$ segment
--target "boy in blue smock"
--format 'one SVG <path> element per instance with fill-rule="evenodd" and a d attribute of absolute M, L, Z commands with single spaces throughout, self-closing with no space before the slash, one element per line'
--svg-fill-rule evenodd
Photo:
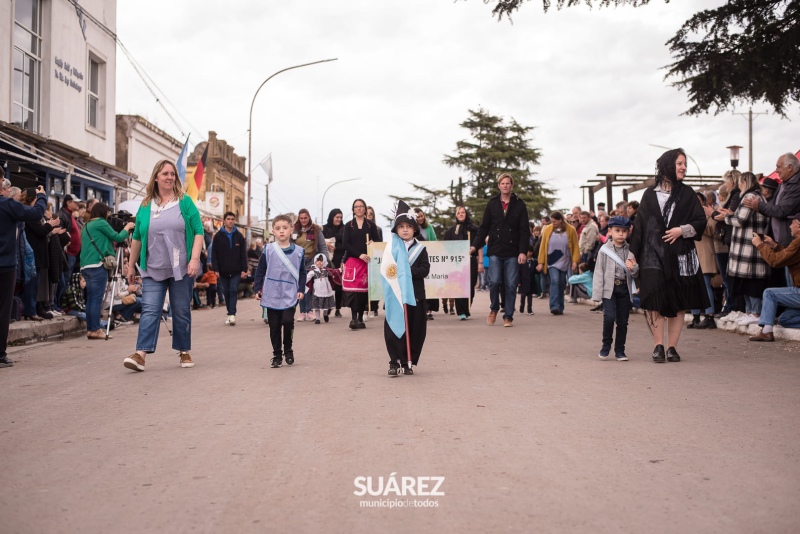
<path fill-rule="evenodd" d="M 272 229 L 276 241 L 264 247 L 254 278 L 255 298 L 259 299 L 261 306 L 265 309 L 270 331 L 270 339 L 273 349 L 272 368 L 281 367 L 284 355 L 288 366 L 295 362 L 292 346 L 295 310 L 299 299 L 303 299 L 306 276 L 304 256 L 304 250 L 291 242 L 292 224 L 290 217 L 278 214 L 273 220 Z"/>

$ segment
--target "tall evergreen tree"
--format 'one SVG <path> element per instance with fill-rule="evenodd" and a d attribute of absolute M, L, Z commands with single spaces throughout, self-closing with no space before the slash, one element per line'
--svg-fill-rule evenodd
<path fill-rule="evenodd" d="M 521 125 L 512 118 L 508 123 L 501 117 L 493 115 L 480 107 L 477 111 L 469 109 L 469 117 L 459 125 L 469 131 L 470 139 L 456 142 L 456 153 L 452 155 L 445 155 L 443 162 L 448 166 L 463 169 L 468 174 L 467 183 L 469 194 L 464 194 L 463 186 L 459 189 L 451 185 L 451 196 L 455 202 L 456 191 L 476 219 L 480 219 L 489 199 L 499 193 L 496 181 L 498 175 L 506 171 L 514 177 L 515 184 L 514 191 L 527 205 L 530 219 L 534 219 L 549 211 L 554 199 L 555 191 L 534 178 L 535 174 L 530 167 L 537 164 L 541 154 L 540 150 L 531 146 L 530 135 L 534 128 Z"/>

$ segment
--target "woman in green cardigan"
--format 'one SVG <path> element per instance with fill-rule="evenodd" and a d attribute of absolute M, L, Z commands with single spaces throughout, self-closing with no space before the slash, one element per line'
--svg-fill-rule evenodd
<path fill-rule="evenodd" d="M 107 220 L 111 212 L 110 207 L 106 204 L 99 202 L 92 207 L 90 214 L 90 220 L 84 225 L 81 236 L 80 267 L 81 273 L 86 283 L 86 315 L 87 339 L 105 339 L 105 333 L 100 327 L 100 321 L 104 296 L 108 278 L 108 272 L 103 264 L 103 257 L 116 255 L 112 241 L 119 243 L 128 238 L 130 231 L 134 228 L 134 223 L 130 222 L 119 232 L 115 232 Z"/>
<path fill-rule="evenodd" d="M 137 371 L 144 371 L 145 354 L 155 352 L 158 338 L 161 315 L 167 291 L 169 291 L 173 323 L 172 347 L 179 352 L 180 364 L 182 368 L 194 367 L 194 363 L 189 353 L 191 349 L 191 302 L 195 276 L 202 272 L 199 259 L 203 246 L 203 229 L 200 215 L 192 199 L 184 194 L 175 164 L 168 160 L 162 160 L 157 163 L 146 188 L 146 194 L 137 213 L 127 273 L 129 283 L 135 283 L 140 273 L 142 280 L 142 310 L 137 339 L 136 352 L 124 360 L 124 367 Z"/>

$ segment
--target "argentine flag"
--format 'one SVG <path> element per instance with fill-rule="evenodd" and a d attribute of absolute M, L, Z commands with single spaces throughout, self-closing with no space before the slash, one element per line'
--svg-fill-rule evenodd
<path fill-rule="evenodd" d="M 178 158 L 176 165 L 181 185 L 185 185 L 185 180 L 186 172 L 188 161 L 188 143 L 190 134 L 189 134 Z"/>
<path fill-rule="evenodd" d="M 407 249 L 403 240 L 392 232 L 390 242 L 386 244 L 382 258 L 380 271 L 385 304 L 385 310 L 386 320 L 394 334 L 400 339 L 405 332 L 405 321 L 403 304 L 416 305 Z"/>

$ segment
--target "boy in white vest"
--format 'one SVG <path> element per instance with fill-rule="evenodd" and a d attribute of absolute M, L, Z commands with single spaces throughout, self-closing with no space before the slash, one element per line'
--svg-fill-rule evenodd
<path fill-rule="evenodd" d="M 603 320 L 602 346 L 598 355 L 601 360 L 606 360 L 610 354 L 614 327 L 616 323 L 616 339 L 614 345 L 614 353 L 617 361 L 628 361 L 625 351 L 628 321 L 631 308 L 633 295 L 636 291 L 633 277 L 637 275 L 639 268 L 629 250 L 629 246 L 626 240 L 631 227 L 631 220 L 625 217 L 615 216 L 608 221 L 608 240 L 599 250 L 593 278 L 592 300 L 602 302 Z"/>

